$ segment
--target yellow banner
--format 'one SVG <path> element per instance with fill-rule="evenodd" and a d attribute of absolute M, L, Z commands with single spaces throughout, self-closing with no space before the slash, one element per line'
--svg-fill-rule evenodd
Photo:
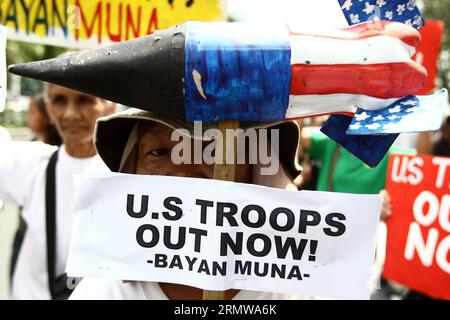
<path fill-rule="evenodd" d="M 189 20 L 210 21 L 219 21 L 224 19 L 222 8 L 222 0 L 0 0 L 0 24 L 7 26 L 9 39 L 68 47 L 89 48 L 111 43 L 125 41 L 152 33 L 157 29 L 161 30 Z"/>

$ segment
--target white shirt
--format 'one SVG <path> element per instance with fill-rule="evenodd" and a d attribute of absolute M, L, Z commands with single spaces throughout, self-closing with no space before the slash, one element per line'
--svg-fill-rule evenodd
<path fill-rule="evenodd" d="M 69 300 L 168 300 L 168 298 L 160 287 L 158 283 L 152 282 L 124 282 L 120 280 L 93 278 L 84 278 L 77 286 Z M 232 300 L 310 300 L 315 298 L 309 296 L 305 296 L 300 294 L 283 294 L 263 292 L 240 290 Z"/>
<path fill-rule="evenodd" d="M 45 216 L 45 184 L 46 170 L 49 159 L 57 148 L 40 142 L 10 142 L 0 141 L 0 199 L 9 202 L 14 203 L 22 207 L 22 215 L 27 225 L 27 229 L 19 255 L 12 283 L 12 299 L 51 299 L 48 287 Z M 56 245 L 57 249 L 56 276 L 63 275 L 68 254 L 72 219 L 73 185 L 72 175 L 94 170 L 108 170 L 99 156 L 81 159 L 72 157 L 68 155 L 63 145 L 59 151 L 56 169 L 56 203 L 57 237 Z"/>
<path fill-rule="evenodd" d="M 11 140 L 10 136 L 7 130 L 0 126 L 0 143 L 4 142 L 9 141 Z"/>

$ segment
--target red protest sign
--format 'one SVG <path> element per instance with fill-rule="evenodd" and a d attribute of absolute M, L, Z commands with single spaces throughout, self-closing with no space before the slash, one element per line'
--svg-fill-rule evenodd
<path fill-rule="evenodd" d="M 450 158 L 423 156 L 391 155 L 389 163 L 387 189 L 392 199 L 393 215 L 387 221 L 387 238 L 386 259 L 383 273 L 385 278 L 402 284 L 414 290 L 438 299 L 450 299 Z"/>
<path fill-rule="evenodd" d="M 438 69 L 437 66 L 439 56 L 441 49 L 441 45 L 444 29 L 444 21 L 435 20 L 437 21 L 430 20 L 426 20 L 425 27 L 419 30 L 422 37 L 422 42 L 418 49 L 416 54 L 413 58 L 415 61 L 425 67 L 428 73 L 427 81 L 424 88 L 415 93 L 420 95 L 425 94 L 429 94 L 433 92 L 435 88 L 435 81 Z"/>

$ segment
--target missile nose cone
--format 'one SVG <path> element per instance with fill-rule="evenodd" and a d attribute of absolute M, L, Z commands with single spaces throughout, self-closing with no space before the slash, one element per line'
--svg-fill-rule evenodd
<path fill-rule="evenodd" d="M 184 104 L 183 85 L 185 60 L 184 62 L 185 25 L 180 25 L 159 32 L 156 34 L 101 48 L 91 51 L 80 52 L 53 59 L 34 62 L 11 65 L 8 69 L 11 73 L 58 85 L 128 106 L 166 115 L 184 121 L 186 120 Z"/>
<path fill-rule="evenodd" d="M 9 72 L 16 75 L 34 78 L 37 71 L 36 68 L 35 63 L 19 63 L 21 64 L 16 64 L 8 66 L 8 72 Z"/>
<path fill-rule="evenodd" d="M 23 69 L 24 68 L 23 64 L 13 64 L 15 65 L 10 65 L 8 68 L 8 72 L 18 75 L 22 75 Z"/>
<path fill-rule="evenodd" d="M 55 75 L 61 74 L 61 69 L 65 59 L 50 59 L 41 61 L 15 64 L 8 67 L 8 72 L 20 76 L 22 76 L 38 80 L 50 82 L 55 82 Z"/>

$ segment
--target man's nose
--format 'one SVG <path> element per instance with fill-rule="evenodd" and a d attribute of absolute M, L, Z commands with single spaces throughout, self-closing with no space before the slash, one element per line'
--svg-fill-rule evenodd
<path fill-rule="evenodd" d="M 82 114 L 80 109 L 73 100 L 69 100 L 67 107 L 64 114 L 64 117 L 69 120 L 79 120 L 82 118 Z"/>

